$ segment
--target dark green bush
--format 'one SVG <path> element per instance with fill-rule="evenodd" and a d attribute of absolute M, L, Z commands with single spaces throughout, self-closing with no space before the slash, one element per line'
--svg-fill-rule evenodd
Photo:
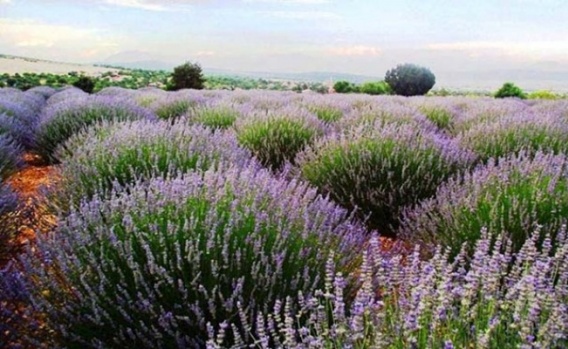
<path fill-rule="evenodd" d="M 523 91 L 522 89 L 510 82 L 506 82 L 495 94 L 495 98 L 503 98 L 514 97 L 522 99 L 526 99 L 526 95 Z"/>
<path fill-rule="evenodd" d="M 386 72 L 385 81 L 392 89 L 395 94 L 405 96 L 425 95 L 435 84 L 435 75 L 427 68 L 411 64 L 402 64 Z"/>
<path fill-rule="evenodd" d="M 175 68 L 171 76 L 171 85 L 167 87 L 169 90 L 192 89 L 203 89 L 205 80 L 202 74 L 202 68 L 198 63 L 194 63 L 186 62 L 186 63 Z"/>
<path fill-rule="evenodd" d="M 73 87 L 74 86 L 80 89 L 89 94 L 93 92 L 96 82 L 92 77 L 86 76 L 82 76 L 78 78 L 78 80 L 73 83 Z"/>

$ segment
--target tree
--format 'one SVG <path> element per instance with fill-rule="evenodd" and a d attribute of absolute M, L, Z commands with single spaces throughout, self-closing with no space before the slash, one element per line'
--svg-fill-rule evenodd
<path fill-rule="evenodd" d="M 87 93 L 92 93 L 94 89 L 96 83 L 94 79 L 88 76 L 80 76 L 72 85 L 80 89 Z"/>
<path fill-rule="evenodd" d="M 395 94 L 405 96 L 425 95 L 435 84 L 435 75 L 427 68 L 412 64 L 401 64 L 386 72 L 385 81 L 392 89 Z"/>
<path fill-rule="evenodd" d="M 171 75 L 171 82 L 168 88 L 169 90 L 192 89 L 203 89 L 205 80 L 202 74 L 202 67 L 197 63 L 193 63 L 187 62 L 184 64 L 176 67 Z"/>
<path fill-rule="evenodd" d="M 338 81 L 334 84 L 333 88 L 335 92 L 340 93 L 346 93 L 359 92 L 358 87 L 354 85 L 354 84 L 347 81 Z"/>
<path fill-rule="evenodd" d="M 526 96 L 522 89 L 510 82 L 506 82 L 495 94 L 495 98 L 503 98 L 514 97 L 522 99 L 526 99 Z"/>

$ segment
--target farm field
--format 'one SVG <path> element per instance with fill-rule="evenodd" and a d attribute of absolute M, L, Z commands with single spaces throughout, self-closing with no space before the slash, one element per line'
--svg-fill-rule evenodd
<path fill-rule="evenodd" d="M 172 93 L 153 88 L 132 90 L 109 86 L 92 95 L 71 87 L 58 90 L 44 86 L 22 91 L 11 88 L 0 88 L 0 348 L 21 348 L 531 348 L 568 348 L 568 101 L 448 97 L 373 96 L 358 94 L 304 94 L 269 91 L 180 90 Z"/>

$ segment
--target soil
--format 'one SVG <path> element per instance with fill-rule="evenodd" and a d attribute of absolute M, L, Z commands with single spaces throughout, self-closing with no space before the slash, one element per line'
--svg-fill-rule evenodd
<path fill-rule="evenodd" d="M 21 199 L 22 206 L 17 213 L 18 220 L 20 224 L 14 243 L 17 250 L 35 239 L 36 233 L 45 232 L 56 225 L 56 217 L 49 213 L 43 200 L 43 189 L 55 183 L 57 179 L 57 170 L 55 166 L 51 166 L 44 164 L 39 156 L 30 153 L 26 153 L 23 158 L 25 162 L 24 168 L 7 179 L 7 183 L 17 192 Z"/>

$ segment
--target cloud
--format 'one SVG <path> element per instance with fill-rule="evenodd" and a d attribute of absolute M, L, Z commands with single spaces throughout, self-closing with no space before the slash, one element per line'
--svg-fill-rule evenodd
<path fill-rule="evenodd" d="M 382 54 L 382 51 L 378 48 L 370 46 L 356 45 L 357 46 L 337 47 L 331 48 L 327 51 L 332 55 L 339 56 L 378 56 Z"/>
<path fill-rule="evenodd" d="M 560 40 L 556 41 L 531 41 L 521 42 L 499 41 L 474 41 L 447 43 L 438 43 L 427 45 L 425 49 L 436 51 L 449 51 L 466 53 L 471 57 L 478 57 L 491 55 L 496 56 L 507 56 L 520 59 L 531 59 L 535 60 L 542 59 L 568 59 L 568 42 Z"/>
<path fill-rule="evenodd" d="M 124 7 L 136 8 L 144 10 L 153 11 L 166 11 L 169 9 L 162 4 L 150 1 L 138 0 L 105 0 L 104 3 L 110 5 L 114 5 Z"/>
<path fill-rule="evenodd" d="M 342 18 L 339 15 L 331 12 L 319 11 L 265 11 L 261 13 L 267 16 L 278 18 L 294 20 L 337 20 Z"/>
<path fill-rule="evenodd" d="M 0 46 L 3 50 L 16 51 L 24 50 L 25 53 L 35 53 L 60 55 L 63 60 L 65 54 L 74 54 L 85 57 L 87 52 L 92 55 L 99 54 L 107 54 L 114 51 L 119 45 L 115 38 L 109 37 L 108 33 L 94 29 L 87 29 L 57 24 L 50 24 L 28 19 L 10 19 L 0 18 L 0 32 L 3 34 L 0 38 Z"/>
<path fill-rule="evenodd" d="M 0 0 L 0 5 L 6 4 L 10 4 L 11 2 L 11 0 Z"/>
<path fill-rule="evenodd" d="M 89 1 L 106 5 L 130 8 L 156 12 L 179 11 L 190 11 L 190 6 L 202 3 L 208 3 L 210 0 L 91 0 Z"/>
<path fill-rule="evenodd" d="M 215 55 L 215 52 L 213 51 L 198 51 L 196 54 L 196 56 L 201 57 L 210 57 Z"/>

